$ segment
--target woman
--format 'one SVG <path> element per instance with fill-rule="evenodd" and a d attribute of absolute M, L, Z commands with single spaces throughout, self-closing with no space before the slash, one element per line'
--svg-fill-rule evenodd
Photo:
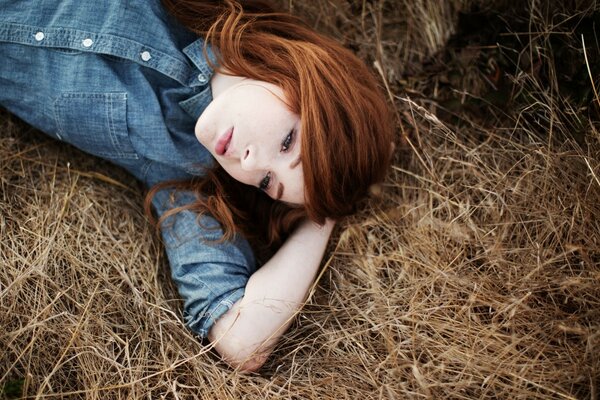
<path fill-rule="evenodd" d="M 353 212 L 372 184 L 382 180 L 390 161 L 392 129 L 385 101 L 368 69 L 349 51 L 315 32 L 290 15 L 277 13 L 263 1 L 223 1 L 127 0 L 108 2 L 1 0 L 0 5 L 0 105 L 46 133 L 123 167 L 151 188 L 145 207 L 158 215 L 173 278 L 184 301 L 184 318 L 189 328 L 201 337 L 207 337 L 226 361 L 246 372 L 259 369 L 303 302 L 314 279 L 335 221 Z M 247 239 L 265 239 L 275 252 L 258 271 Z"/>

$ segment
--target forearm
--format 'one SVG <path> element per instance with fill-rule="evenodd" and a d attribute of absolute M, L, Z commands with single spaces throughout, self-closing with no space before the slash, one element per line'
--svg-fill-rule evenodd
<path fill-rule="evenodd" d="M 328 221 L 323 227 L 307 221 L 297 228 L 280 249 L 264 266 L 251 276 L 246 287 L 244 297 L 216 322 L 209 334 L 209 339 L 214 343 L 217 350 L 228 362 L 245 370 L 254 370 L 260 366 L 279 338 L 285 331 L 291 322 L 293 317 L 304 301 L 316 275 L 334 224 Z"/>

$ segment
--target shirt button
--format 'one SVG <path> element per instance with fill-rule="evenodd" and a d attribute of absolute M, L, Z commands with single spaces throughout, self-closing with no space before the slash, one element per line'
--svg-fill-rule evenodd
<path fill-rule="evenodd" d="M 208 80 L 207 76 L 205 74 L 201 73 L 198 76 L 198 81 L 201 83 L 206 83 Z"/>
<path fill-rule="evenodd" d="M 140 55 L 141 59 L 145 62 L 149 61 L 152 58 L 150 53 L 147 51 L 143 51 Z"/>
<path fill-rule="evenodd" d="M 87 38 L 82 41 L 82 45 L 87 48 L 91 47 L 93 43 L 93 40 L 89 38 Z"/>
<path fill-rule="evenodd" d="M 45 37 L 44 33 L 40 31 L 41 32 L 37 32 L 34 37 L 36 41 L 42 41 Z"/>

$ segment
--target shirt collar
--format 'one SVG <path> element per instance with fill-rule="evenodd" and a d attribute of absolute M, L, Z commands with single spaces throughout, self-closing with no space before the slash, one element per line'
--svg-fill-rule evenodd
<path fill-rule="evenodd" d="M 208 64 L 207 57 L 215 66 L 217 64 L 215 55 L 210 46 L 201 38 L 193 42 L 182 50 L 183 52 L 193 64 L 196 68 L 188 80 L 188 85 L 197 90 L 201 90 L 198 94 L 178 103 L 182 109 L 192 117 L 197 120 L 204 110 L 212 100 L 212 93 L 210 85 L 210 81 L 215 72 Z M 203 51 L 206 46 L 207 59 Z"/>
<path fill-rule="evenodd" d="M 214 73 L 213 69 L 209 65 L 208 59 L 213 65 L 217 65 L 217 59 L 210 45 L 206 43 L 201 37 L 183 49 L 183 52 L 198 70 L 197 73 L 192 74 L 190 78 L 189 85 L 192 87 L 207 85 L 210 81 L 211 78 Z M 206 49 L 207 58 L 205 58 L 204 49 Z"/>

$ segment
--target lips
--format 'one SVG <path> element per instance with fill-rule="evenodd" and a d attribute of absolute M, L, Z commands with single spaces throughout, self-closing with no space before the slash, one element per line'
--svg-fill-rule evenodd
<path fill-rule="evenodd" d="M 220 137 L 215 146 L 215 153 L 220 156 L 224 155 L 227 151 L 230 145 L 233 133 L 233 127 L 231 127 Z"/>

